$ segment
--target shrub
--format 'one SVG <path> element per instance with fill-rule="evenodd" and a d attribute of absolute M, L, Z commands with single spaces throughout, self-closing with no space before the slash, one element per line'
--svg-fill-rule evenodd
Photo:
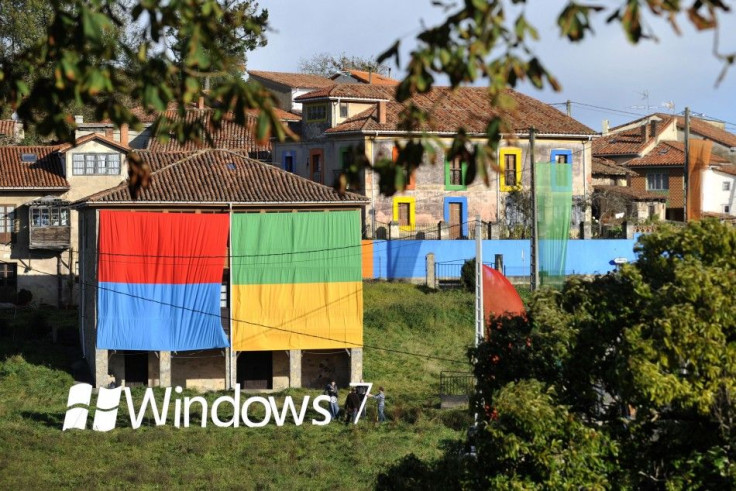
<path fill-rule="evenodd" d="M 475 291 L 476 262 L 475 258 L 468 260 L 466 260 L 461 269 L 461 282 L 465 290 L 470 291 Z"/>

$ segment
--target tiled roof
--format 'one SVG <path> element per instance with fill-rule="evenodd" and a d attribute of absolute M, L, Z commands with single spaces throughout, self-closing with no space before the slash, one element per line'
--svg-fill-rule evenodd
<path fill-rule="evenodd" d="M 348 70 L 348 73 L 355 79 L 362 83 L 369 83 L 375 85 L 389 85 L 394 86 L 399 84 L 399 81 L 375 72 L 371 72 L 360 70 Z M 335 77 L 330 77 L 333 79 L 338 76 L 337 74 Z"/>
<path fill-rule="evenodd" d="M 15 120 L 0 120 L 0 135 L 4 135 L 8 136 L 13 137 L 15 133 Z"/>
<path fill-rule="evenodd" d="M 332 98 L 364 100 L 388 100 L 386 122 L 382 124 L 378 122 L 377 106 L 365 111 L 326 131 L 326 133 L 399 131 L 399 114 L 410 102 L 432 114 L 432 121 L 419 130 L 443 133 L 454 133 L 462 126 L 469 134 L 485 134 L 487 122 L 498 112 L 491 105 L 486 89 L 479 87 L 461 87 L 454 90 L 448 87 L 436 87 L 426 94 L 417 94 L 405 103 L 395 102 L 395 88 L 390 86 L 380 86 L 364 84 L 342 84 L 300 96 L 297 100 Z M 531 126 L 537 129 L 537 135 L 596 135 L 595 131 L 547 104 L 513 90 L 508 90 L 508 95 L 517 103 L 507 119 L 511 131 L 517 134 L 526 134 Z"/>
<path fill-rule="evenodd" d="M 185 154 L 164 154 L 145 151 L 134 152 L 152 168 L 151 183 L 147 189 L 142 190 L 137 200 L 133 200 L 126 183 L 105 191 L 100 192 L 78 201 L 78 203 L 195 203 L 243 204 L 352 205 L 360 206 L 368 202 L 366 197 L 353 193 L 339 194 L 334 188 L 320 184 L 229 150 L 209 149 Z"/>
<path fill-rule="evenodd" d="M 115 148 L 125 153 L 129 152 L 131 148 L 104 136 L 98 133 L 90 133 L 75 140 L 75 144 L 64 144 L 59 147 L 59 152 L 64 153 L 69 150 L 81 145 L 90 141 L 99 141 Z"/>
<path fill-rule="evenodd" d="M 642 125 L 638 126 L 634 128 L 618 132 L 613 129 L 611 134 L 604 135 L 603 137 L 595 139 L 592 146 L 594 156 L 639 155 L 652 141 L 652 140 L 666 130 L 673 120 L 672 116 L 662 115 L 656 115 L 662 118 L 657 123 L 657 130 L 656 135 L 650 134 L 649 139 L 644 139 L 642 135 Z M 642 118 L 643 124 L 649 124 L 649 119 Z"/>
<path fill-rule="evenodd" d="M 633 171 L 615 163 L 614 161 L 600 157 L 592 157 L 592 175 L 617 176 L 638 175 Z"/>
<path fill-rule="evenodd" d="M 149 140 L 147 149 L 156 152 L 185 152 L 199 150 L 205 148 L 219 148 L 245 151 L 254 156 L 261 154 L 271 154 L 271 141 L 256 142 L 256 129 L 257 117 L 248 115 L 245 126 L 241 126 L 229 118 L 223 119 L 220 128 L 216 130 L 210 126 L 211 109 L 192 109 L 187 112 L 186 120 L 189 124 L 199 120 L 203 126 L 209 128 L 211 143 L 202 135 L 200 141 L 189 140 L 181 144 L 173 139 L 163 143 L 154 137 Z M 169 118 L 175 119 L 177 115 L 174 111 L 166 113 Z"/>
<path fill-rule="evenodd" d="M 704 120 L 697 118 L 691 118 L 690 123 L 690 131 L 692 133 L 721 144 L 728 147 L 736 147 L 736 135 L 735 135 Z M 680 116 L 677 119 L 678 128 L 684 130 L 685 124 L 685 118 Z"/>
<path fill-rule="evenodd" d="M 317 88 L 330 86 L 335 83 L 328 78 L 316 75 L 299 73 L 263 71 L 248 70 L 248 75 L 258 78 L 270 81 L 291 88 Z"/>
<path fill-rule="evenodd" d="M 724 173 L 729 175 L 736 176 L 736 165 L 722 165 L 718 164 L 720 165 L 715 165 L 711 166 L 711 169 L 720 172 Z"/>
<path fill-rule="evenodd" d="M 625 163 L 628 167 L 646 166 L 684 166 L 685 158 L 684 144 L 677 141 L 662 141 L 659 144 L 643 157 L 633 159 Z M 725 163 L 729 162 L 728 160 L 712 153 L 710 163 Z"/>
<path fill-rule="evenodd" d="M 45 189 L 69 189 L 69 184 L 63 176 L 63 164 L 58 152 L 59 146 L 2 146 L 0 150 L 0 188 Z M 22 162 L 22 154 L 34 154 L 38 159 L 34 162 Z"/>
<path fill-rule="evenodd" d="M 637 201 L 667 201 L 667 195 L 640 190 L 637 190 L 631 187 L 625 186 L 595 185 L 593 189 L 597 192 L 609 192 L 619 194 L 633 199 Z"/>

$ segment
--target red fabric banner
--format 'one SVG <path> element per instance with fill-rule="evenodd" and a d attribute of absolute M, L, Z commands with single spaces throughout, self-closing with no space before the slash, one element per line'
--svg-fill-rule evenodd
<path fill-rule="evenodd" d="M 221 283 L 223 270 L 227 257 L 227 241 L 229 230 L 229 218 L 227 214 L 163 213 L 101 210 L 99 222 L 99 265 L 98 278 L 100 282 L 158 284 L 176 284 Z"/>

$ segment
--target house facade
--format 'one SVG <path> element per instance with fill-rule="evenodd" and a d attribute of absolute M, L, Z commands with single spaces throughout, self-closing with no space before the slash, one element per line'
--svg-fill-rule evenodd
<path fill-rule="evenodd" d="M 362 300 L 360 218 L 366 198 L 352 193 L 340 195 L 333 189 L 296 176 L 233 151 L 212 149 L 193 152 L 136 152 L 153 171 L 151 185 L 134 200 L 125 184 L 89 196 L 73 204 L 79 214 L 80 240 L 80 317 L 85 355 L 98 386 L 114 381 L 123 385 L 176 385 L 206 390 L 231 388 L 236 384 L 252 389 L 283 389 L 289 387 L 323 387 L 332 378 L 345 385 L 362 377 Z M 202 271 L 210 275 L 208 280 L 196 279 Z M 152 335 L 162 328 L 167 333 L 164 337 Z M 207 250 L 208 240 L 218 242 Z"/>
<path fill-rule="evenodd" d="M 515 105 L 510 121 L 513 132 L 505 135 L 496 156 L 500 171 L 491 176 L 490 187 L 477 180 L 471 183 L 464 182 L 468 163 L 447 160 L 445 155 L 459 127 L 464 127 L 472 144 L 485 142 L 485 125 L 495 113 L 484 89 L 467 87 L 454 90 L 440 86 L 403 104 L 395 100 L 395 87 L 363 84 L 340 84 L 297 97 L 303 105 L 302 138 L 300 142 L 275 143 L 273 164 L 319 183 L 333 185 L 345 166 L 364 155 L 372 165 L 382 158 L 395 158 L 398 146 L 421 136 L 422 130 L 436 139 L 434 156 L 425 153 L 423 165 L 411 176 L 404 176 L 405 189 L 400 193 L 388 198 L 381 194 L 377 174 L 367 169 L 362 177 L 359 191 L 370 200 L 364 219 L 365 237 L 379 238 L 390 222 L 398 222 L 401 229 L 412 230 L 423 227 L 436 228 L 440 221 L 448 225 L 450 237 L 468 237 L 468 221 L 477 217 L 491 224 L 491 233 L 513 227 L 519 195 L 530 190 L 530 157 L 529 128 L 536 129 L 535 156 L 537 161 L 551 161 L 571 166 L 572 190 L 576 206 L 570 233 L 581 237 L 581 230 L 589 230 L 590 211 L 586 204 L 592 191 L 591 168 L 591 142 L 596 132 L 538 100 L 514 91 L 508 92 Z M 401 130 L 400 114 L 411 102 L 431 112 L 433 122 L 415 132 Z"/>
<path fill-rule="evenodd" d="M 1 250 L 3 284 L 8 302 L 21 289 L 29 289 L 35 302 L 60 306 L 76 304 L 79 287 L 75 280 L 78 269 L 78 234 L 76 212 L 69 207 L 70 202 L 92 193 L 118 185 L 127 177 L 127 152 L 131 149 L 100 135 L 88 135 L 77 139 L 74 145 L 26 147 L 20 146 L 0 147 L 0 202 L 2 218 Z"/>
<path fill-rule="evenodd" d="M 665 217 L 669 220 L 682 221 L 684 217 L 685 191 L 684 173 L 685 163 L 684 132 L 685 121 L 683 117 L 656 113 L 612 129 L 593 144 L 594 157 L 607 159 L 636 172 L 629 180 L 630 187 L 637 193 L 653 193 L 666 197 L 666 208 Z M 690 141 L 709 142 L 709 162 L 705 163 L 705 169 L 731 164 L 736 153 L 736 136 L 728 132 L 718 123 L 692 117 L 690 125 Z M 689 198 L 699 200 L 698 206 L 703 210 L 707 207 L 710 211 L 729 205 L 720 197 L 722 182 L 706 171 L 707 177 L 698 184 L 703 188 L 698 190 Z M 709 202 L 717 196 L 719 205 Z"/>
<path fill-rule="evenodd" d="M 301 114 L 302 110 L 301 102 L 297 101 L 298 97 L 314 90 L 331 86 L 335 83 L 328 78 L 316 75 L 297 73 L 248 70 L 249 80 L 253 80 L 259 83 L 267 89 L 275 98 L 280 109 L 294 113 Z"/>

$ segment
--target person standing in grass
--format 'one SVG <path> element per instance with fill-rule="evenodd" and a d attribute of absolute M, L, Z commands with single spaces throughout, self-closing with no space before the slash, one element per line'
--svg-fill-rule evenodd
<path fill-rule="evenodd" d="M 368 394 L 368 396 L 377 399 L 378 407 L 378 422 L 382 423 L 385 421 L 385 417 L 384 413 L 385 407 L 385 399 L 384 388 L 381 386 L 377 395 L 373 395 Z"/>
<path fill-rule="evenodd" d="M 355 419 L 355 417 L 360 405 L 360 399 L 354 387 L 351 387 L 345 403 L 345 423 L 348 424 Z"/>
<path fill-rule="evenodd" d="M 330 400 L 330 411 L 332 419 L 337 419 L 339 413 L 338 394 L 338 389 L 335 381 L 334 380 L 326 386 L 325 390 L 325 394 L 329 396 Z"/>

